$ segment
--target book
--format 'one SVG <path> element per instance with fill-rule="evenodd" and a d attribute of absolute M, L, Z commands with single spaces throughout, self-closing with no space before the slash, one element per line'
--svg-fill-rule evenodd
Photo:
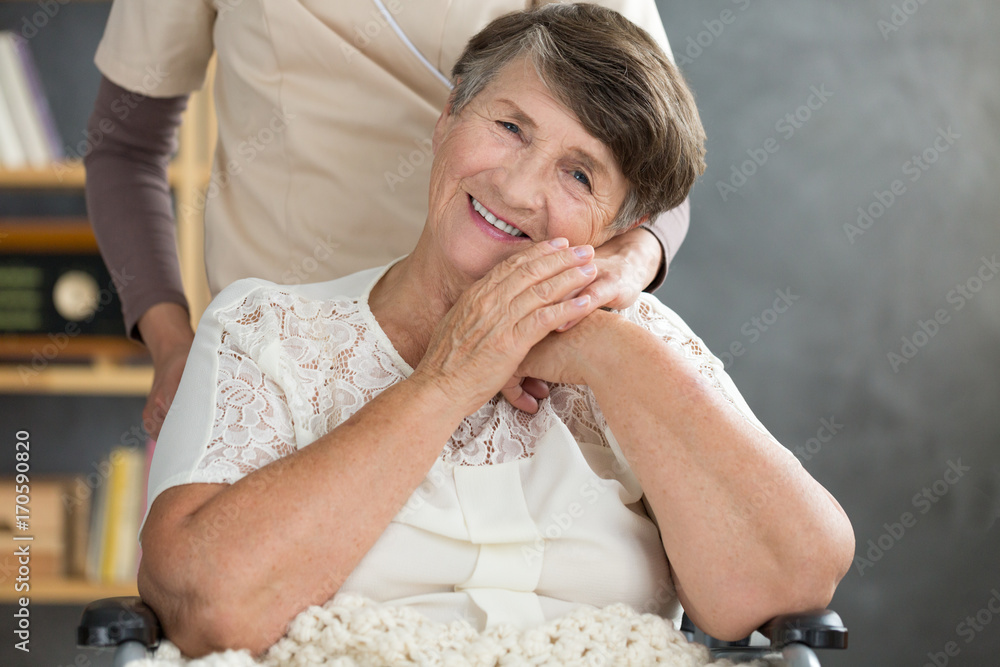
<path fill-rule="evenodd" d="M 76 475 L 72 481 L 67 491 L 65 504 L 69 513 L 66 556 L 66 571 L 68 576 L 72 578 L 85 578 L 87 571 L 87 556 L 89 525 L 92 503 L 92 498 L 95 492 L 88 483 L 88 478 L 82 475 Z"/>
<path fill-rule="evenodd" d="M 27 164 L 27 159 L 20 141 L 2 86 L 0 86 L 0 165 L 8 169 L 21 169 Z"/>
<path fill-rule="evenodd" d="M 49 161 L 61 160 L 65 158 L 61 136 L 58 131 L 48 99 L 45 93 L 37 66 L 29 48 L 27 40 L 14 37 L 13 42 L 24 77 L 28 84 L 32 99 L 34 110 L 42 129 L 46 145 Z"/>
<path fill-rule="evenodd" d="M 46 578 L 62 576 L 66 573 L 67 525 L 68 513 L 63 500 L 72 479 L 58 475 L 31 475 L 30 482 L 18 484 L 13 476 L 0 479 L 0 504 L 5 510 L 0 519 L 0 536 L 5 544 L 21 544 L 13 541 L 15 537 L 30 536 L 31 575 Z M 15 503 L 23 508 L 15 513 Z"/>
<path fill-rule="evenodd" d="M 102 583 L 122 583 L 135 582 L 138 568 L 138 529 L 141 521 L 142 491 L 145 485 L 145 469 L 146 453 L 144 448 L 128 447 L 115 447 L 102 469 L 109 471 L 97 501 L 96 511 L 100 513 L 92 523 L 93 531 L 90 537 L 93 546 L 87 577 Z"/>
<path fill-rule="evenodd" d="M 95 487 L 92 499 L 92 508 L 88 533 L 85 572 L 86 577 L 89 581 L 97 583 L 101 581 L 101 565 L 106 523 L 106 513 L 109 479 L 105 478 Z M 105 462 L 101 469 L 110 470 L 110 462 Z"/>
<path fill-rule="evenodd" d="M 142 516 L 143 498 L 143 490 L 145 486 L 145 448 L 132 447 L 124 450 L 125 459 L 124 463 L 125 481 L 124 488 L 120 501 L 122 508 L 117 542 L 114 546 L 112 581 L 116 583 L 128 583 L 137 581 L 138 557 L 138 531 Z"/>
<path fill-rule="evenodd" d="M 15 127 L 30 166 L 42 169 L 53 161 L 49 153 L 42 123 L 34 104 L 31 88 L 21 64 L 21 59 L 16 41 L 19 37 L 8 31 L 2 31 L 0 35 L 0 85 L 3 89 Z"/>
<path fill-rule="evenodd" d="M 100 581 L 107 583 L 115 581 L 117 576 L 117 569 L 118 543 L 122 538 L 121 533 L 124 527 L 124 515 L 125 510 L 123 499 L 126 493 L 128 468 L 127 452 L 120 448 L 116 448 L 111 452 L 110 461 L 110 470 L 107 482 L 108 492 L 105 508 L 106 515 L 104 537 L 101 553 Z"/>

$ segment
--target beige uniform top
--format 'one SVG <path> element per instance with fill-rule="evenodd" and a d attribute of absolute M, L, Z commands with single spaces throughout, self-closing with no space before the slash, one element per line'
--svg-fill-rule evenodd
<path fill-rule="evenodd" d="M 413 249 L 426 217 L 432 128 L 447 99 L 449 73 L 469 38 L 496 17 L 532 4 L 523 0 L 355 0 L 347 3 L 312 0 L 120 0 L 114 4 L 94 61 L 103 74 L 119 86 L 157 98 L 187 94 L 202 87 L 212 50 L 218 53 L 214 98 L 220 124 L 211 182 L 205 192 L 205 247 L 207 276 L 213 295 L 237 279 L 254 276 L 280 283 L 305 283 L 332 279 L 387 262 Z M 653 0 L 603 0 L 597 3 L 617 10 L 650 33 L 670 53 L 667 39 Z"/>

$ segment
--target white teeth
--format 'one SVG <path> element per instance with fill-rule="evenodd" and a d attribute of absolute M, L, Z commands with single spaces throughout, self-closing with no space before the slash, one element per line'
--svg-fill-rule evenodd
<path fill-rule="evenodd" d="M 473 197 L 472 200 L 474 208 L 479 213 L 493 226 L 510 235 L 517 237 L 524 236 L 524 232 L 521 231 L 497 217 L 489 211 Z"/>

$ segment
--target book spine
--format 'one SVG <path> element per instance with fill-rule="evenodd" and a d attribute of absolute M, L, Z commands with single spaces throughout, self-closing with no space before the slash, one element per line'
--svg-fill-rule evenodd
<path fill-rule="evenodd" d="M 110 472 L 108 482 L 108 492 L 106 510 L 106 524 L 101 556 L 100 580 L 105 583 L 115 582 L 118 552 L 118 544 L 121 539 L 124 517 L 124 498 L 126 491 L 128 469 L 127 462 L 127 452 L 120 448 L 116 448 L 111 452 L 110 461 Z"/>
<path fill-rule="evenodd" d="M 4 89 L 14 123 L 29 163 L 33 167 L 44 168 L 52 161 L 48 153 L 41 124 L 31 101 L 31 96 L 26 78 L 22 69 L 15 45 L 15 36 L 9 32 L 0 32 L 0 84 Z"/>
<path fill-rule="evenodd" d="M 88 580 L 95 583 L 99 583 L 101 579 L 101 560 L 102 550 L 105 538 L 106 524 L 106 508 L 108 500 L 110 480 L 110 476 L 100 482 L 94 492 L 92 511 L 90 517 L 90 529 L 88 535 L 86 565 L 86 575 Z"/>
<path fill-rule="evenodd" d="M 19 61 L 30 91 L 35 111 L 44 136 L 48 155 L 50 160 L 62 160 L 65 156 L 61 140 L 48 99 L 45 93 L 37 66 L 26 40 L 16 38 L 12 39 Z"/>
<path fill-rule="evenodd" d="M 116 583 L 134 583 L 137 578 L 138 554 L 138 532 L 142 502 L 141 496 L 144 483 L 145 451 L 139 448 L 129 448 L 124 451 L 126 455 L 126 479 L 122 501 L 121 527 L 117 548 L 114 579 Z"/>
<path fill-rule="evenodd" d="M 27 159 L 17 134 L 17 130 L 2 85 L 0 85 L 0 165 L 9 169 L 19 169 L 27 165 Z"/>

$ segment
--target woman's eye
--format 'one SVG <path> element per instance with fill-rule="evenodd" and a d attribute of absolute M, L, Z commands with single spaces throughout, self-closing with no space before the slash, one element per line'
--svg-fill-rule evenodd
<path fill-rule="evenodd" d="M 590 182 L 588 176 L 583 171 L 579 170 L 575 170 L 571 172 L 574 179 L 575 179 L 590 189 Z"/>
<path fill-rule="evenodd" d="M 507 130 L 513 134 L 520 134 L 520 128 L 515 124 L 510 122 L 502 121 L 498 122 Z"/>

